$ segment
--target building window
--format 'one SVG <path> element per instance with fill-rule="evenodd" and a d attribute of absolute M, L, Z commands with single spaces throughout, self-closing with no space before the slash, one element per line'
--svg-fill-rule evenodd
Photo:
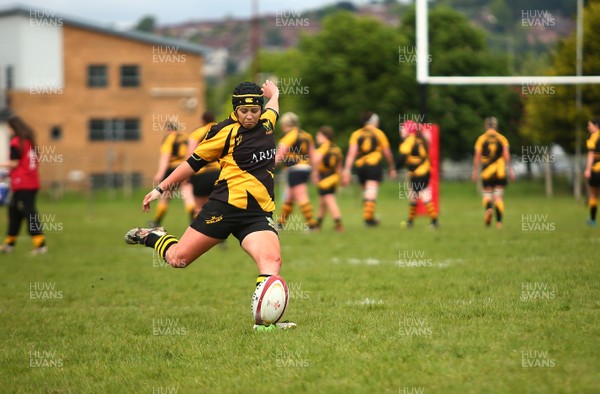
<path fill-rule="evenodd" d="M 136 87 L 140 86 L 140 75 L 139 66 L 135 65 L 129 65 L 125 66 L 121 66 L 120 77 L 120 82 L 122 87 Z"/>
<path fill-rule="evenodd" d="M 135 141 L 140 139 L 140 124 L 139 119 L 127 118 L 121 118 L 117 119 L 91 119 L 89 122 L 89 141 Z"/>
<path fill-rule="evenodd" d="M 87 79 L 88 87 L 104 87 L 108 86 L 108 70 L 106 65 L 89 65 L 88 68 Z"/>
<path fill-rule="evenodd" d="M 62 128 L 59 126 L 54 126 L 51 128 L 50 135 L 51 139 L 54 140 L 60 140 L 62 137 Z"/>

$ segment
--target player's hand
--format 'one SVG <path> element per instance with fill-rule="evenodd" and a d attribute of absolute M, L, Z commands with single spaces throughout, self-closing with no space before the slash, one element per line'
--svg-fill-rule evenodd
<path fill-rule="evenodd" d="M 590 179 L 591 177 L 591 171 L 590 169 L 586 169 L 584 172 L 584 176 L 586 179 Z"/>
<path fill-rule="evenodd" d="M 318 174 L 316 172 L 312 172 L 312 181 L 314 185 L 318 185 L 319 181 Z"/>
<path fill-rule="evenodd" d="M 351 173 L 348 171 L 343 171 L 342 176 L 342 185 L 347 187 L 350 182 L 351 178 Z"/>
<path fill-rule="evenodd" d="M 475 170 L 472 172 L 472 176 L 471 178 L 473 182 L 477 182 L 478 180 L 478 175 L 476 171 Z"/>
<path fill-rule="evenodd" d="M 516 177 L 515 173 L 512 167 L 510 167 L 509 170 L 509 177 L 511 181 L 515 181 Z"/>
<path fill-rule="evenodd" d="M 279 90 L 278 88 L 272 81 L 268 80 L 266 80 L 264 84 L 262 86 L 263 96 L 269 99 L 275 94 L 279 94 Z"/>
<path fill-rule="evenodd" d="M 144 197 L 143 204 L 142 208 L 144 212 L 149 212 L 150 208 L 150 204 L 153 200 L 154 201 L 161 197 L 161 193 L 155 189 L 151 191 Z"/>

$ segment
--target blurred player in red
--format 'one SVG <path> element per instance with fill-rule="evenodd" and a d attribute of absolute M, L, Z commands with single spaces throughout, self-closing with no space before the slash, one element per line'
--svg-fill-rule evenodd
<path fill-rule="evenodd" d="M 515 179 L 514 171 L 510 165 L 510 153 L 508 140 L 501 134 L 497 131 L 498 123 L 496 117 L 489 117 L 485 119 L 484 124 L 486 130 L 477 140 L 475 144 L 472 177 L 473 181 L 477 181 L 479 171 L 481 166 L 482 191 L 483 197 L 482 201 L 485 211 L 484 221 L 486 226 L 490 226 L 495 208 L 496 216 L 496 228 L 502 228 L 504 209 L 503 193 L 504 189 L 507 184 L 507 166 L 511 180 Z"/>
<path fill-rule="evenodd" d="M 339 232 L 343 232 L 341 213 L 337 203 L 335 194 L 340 181 L 342 169 L 343 154 L 341 150 L 334 142 L 334 133 L 332 128 L 328 126 L 323 126 L 317 131 L 316 138 L 317 144 L 319 145 L 315 152 L 315 158 L 313 166 L 313 181 L 318 186 L 319 200 L 319 212 L 317 222 L 317 227 L 320 228 L 325 214 L 329 211 L 334 219 L 335 225 L 335 230 Z"/>
<path fill-rule="evenodd" d="M 8 122 L 11 131 L 10 150 L 9 162 L 0 163 L 0 167 L 9 168 L 12 193 L 8 208 L 9 226 L 4 243 L 0 248 L 0 253 L 9 253 L 13 252 L 22 222 L 25 221 L 28 225 L 28 230 L 35 248 L 31 251 L 33 255 L 46 253 L 45 237 L 42 231 L 43 227 L 36 206 L 36 198 L 40 185 L 38 169 L 39 165 L 36 153 L 36 143 L 34 131 L 18 116 L 12 116 Z"/>
<path fill-rule="evenodd" d="M 408 197 L 409 201 L 409 215 L 406 224 L 409 228 L 413 226 L 414 219 L 416 215 L 418 200 L 421 200 L 425 205 L 431 220 L 431 225 L 434 229 L 438 227 L 438 215 L 432 197 L 432 193 L 429 185 L 431 166 L 428 151 L 428 144 L 419 125 L 414 122 L 406 122 L 401 125 L 400 133 L 402 141 L 399 147 L 399 152 L 398 167 L 406 165 L 410 182 L 410 188 Z"/>
<path fill-rule="evenodd" d="M 588 151 L 586 166 L 584 175 L 588 182 L 590 193 L 589 202 L 590 216 L 586 223 L 592 227 L 596 226 L 596 216 L 598 203 L 598 199 L 600 187 L 600 120 L 596 119 L 593 119 L 588 122 L 588 130 L 590 134 L 586 144 Z"/>

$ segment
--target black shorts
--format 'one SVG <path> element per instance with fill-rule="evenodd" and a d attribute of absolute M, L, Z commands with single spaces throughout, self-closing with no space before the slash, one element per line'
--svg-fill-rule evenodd
<path fill-rule="evenodd" d="M 319 188 L 318 191 L 319 196 L 323 196 L 336 193 L 337 188 L 338 187 L 334 186 L 326 189 Z"/>
<path fill-rule="evenodd" d="M 589 179 L 588 180 L 588 185 L 592 187 L 599 187 L 600 185 L 600 172 L 591 172 L 591 175 Z"/>
<path fill-rule="evenodd" d="M 492 176 L 486 179 L 482 179 L 482 186 L 485 188 L 492 188 L 498 186 L 503 186 L 503 187 L 507 185 L 507 181 L 506 177 L 498 177 L 495 175 Z"/>
<path fill-rule="evenodd" d="M 193 187 L 193 195 L 197 197 L 205 197 L 210 195 L 213 191 L 215 182 L 218 180 L 220 172 L 218 171 L 207 171 L 191 176 L 189 179 Z"/>
<path fill-rule="evenodd" d="M 361 167 L 356 167 L 356 173 L 358 177 L 360 185 L 364 185 L 368 180 L 374 181 L 381 182 L 383 178 L 383 168 L 380 164 L 378 165 L 365 165 Z"/>
<path fill-rule="evenodd" d="M 288 174 L 287 176 L 288 180 L 288 184 L 291 188 L 298 185 L 307 183 L 310 177 L 311 170 L 307 168 L 308 169 L 288 169 Z"/>
<path fill-rule="evenodd" d="M 430 177 L 428 173 L 427 175 L 419 176 L 414 176 L 410 178 L 411 186 L 411 191 L 416 192 L 420 192 L 426 189 L 427 189 L 429 182 Z"/>
<path fill-rule="evenodd" d="M 241 243 L 244 238 L 251 233 L 258 231 L 268 230 L 278 234 L 276 228 L 277 226 L 272 217 L 272 213 L 254 210 L 241 209 L 220 201 L 209 199 L 190 226 L 199 232 L 210 237 L 220 239 L 225 239 L 232 233 Z"/>

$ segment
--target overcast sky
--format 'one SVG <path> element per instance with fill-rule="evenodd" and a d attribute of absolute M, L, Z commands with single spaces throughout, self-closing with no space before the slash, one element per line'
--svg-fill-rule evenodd
<path fill-rule="evenodd" d="M 131 24 L 137 22 L 144 15 L 154 15 L 159 25 L 169 24 L 191 20 L 204 19 L 218 19 L 226 16 L 247 17 L 251 15 L 252 9 L 252 0 L 25 0 L 21 1 L 7 0 L 0 0 L 0 9 L 9 8 L 17 4 L 54 11 L 60 15 L 80 18 L 101 23 Z M 291 10 L 295 11 L 313 9 L 325 5 L 336 3 L 340 0 L 259 0 L 259 14 L 273 14 L 278 11 Z M 368 0 L 354 0 L 354 4 L 364 4 Z"/>

